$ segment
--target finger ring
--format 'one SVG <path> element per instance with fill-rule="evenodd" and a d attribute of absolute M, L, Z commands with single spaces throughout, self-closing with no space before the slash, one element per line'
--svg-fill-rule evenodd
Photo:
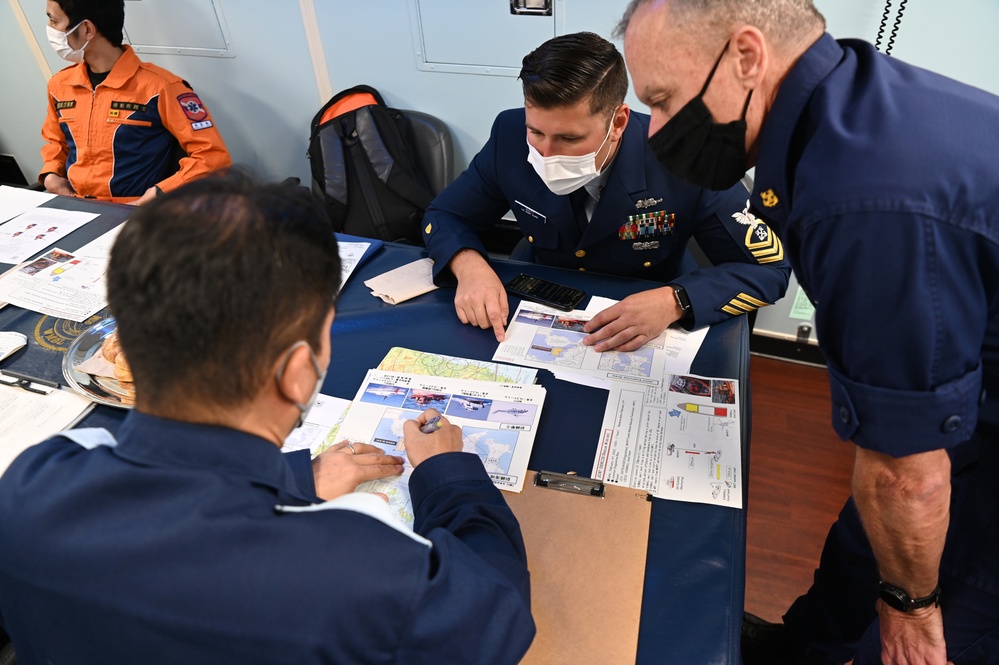
<path fill-rule="evenodd" d="M 356 455 L 356 451 L 353 444 L 350 442 L 346 442 L 345 447 L 349 448 L 350 452 L 352 455 Z"/>

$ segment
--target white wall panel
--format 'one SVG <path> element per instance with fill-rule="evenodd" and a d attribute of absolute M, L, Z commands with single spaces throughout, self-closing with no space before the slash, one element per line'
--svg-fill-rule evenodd
<path fill-rule="evenodd" d="M 270 177 L 308 176 L 306 150 L 309 122 L 321 102 L 298 0 L 217 0 L 224 14 L 232 58 L 155 54 L 141 56 L 190 80 L 211 110 L 236 160 Z M 303 0 L 315 3 L 318 30 L 333 92 L 363 82 L 380 89 L 391 105 L 430 112 L 448 123 L 456 139 L 456 162 L 463 166 L 483 144 L 497 111 L 522 104 L 519 82 L 515 77 L 419 70 L 412 26 L 414 0 Z M 991 0 L 952 0 L 948 2 L 908 2 L 893 55 L 999 94 L 999 44 L 991 33 L 999 21 L 999 4 Z M 0 0 L 0 149 L 13 152 L 30 176 L 39 168 L 40 128 L 45 109 L 45 79 L 16 21 L 12 5 L 23 7 L 47 62 L 55 71 L 63 66 L 44 40 L 44 0 Z M 165 36 L 164 27 L 155 24 L 165 15 L 173 34 L 186 29 L 199 46 L 219 45 L 214 35 L 208 43 L 195 35 L 219 30 L 201 15 L 211 0 L 143 0 L 126 3 L 128 29 L 136 35 Z M 556 0 L 553 18 L 524 17 L 519 20 L 554 21 L 555 34 L 588 29 L 609 38 L 626 4 L 626 0 Z M 833 35 L 875 39 L 883 5 L 869 0 L 817 0 Z M 507 9 L 510 0 L 460 0 L 461 11 L 434 13 L 431 38 L 442 57 L 469 50 L 468 10 L 490 2 Z M 488 46 L 506 64 L 516 64 L 532 46 L 506 35 L 506 29 L 497 19 Z M 459 0 L 419 0 L 441 9 Z M 165 6 L 200 8 L 164 13 Z M 636 110 L 646 110 L 629 96 Z"/>

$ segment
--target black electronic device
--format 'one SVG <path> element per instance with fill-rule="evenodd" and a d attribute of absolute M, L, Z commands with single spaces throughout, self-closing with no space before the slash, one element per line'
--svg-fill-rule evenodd
<path fill-rule="evenodd" d="M 515 296 L 561 310 L 566 311 L 573 310 L 583 299 L 586 295 L 584 291 L 529 275 L 521 273 L 505 284 L 507 291 Z"/>
<path fill-rule="evenodd" d="M 27 187 L 29 184 L 13 155 L 5 154 L 0 154 L 0 185 L 8 185 L 18 187 Z"/>

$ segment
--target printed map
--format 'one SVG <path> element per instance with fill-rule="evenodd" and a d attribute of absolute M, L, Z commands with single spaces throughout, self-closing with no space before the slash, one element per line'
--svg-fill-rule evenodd
<path fill-rule="evenodd" d="M 388 353 L 376 369 L 418 375 L 454 378 L 504 383 L 531 384 L 535 382 L 537 370 L 488 361 L 481 361 L 438 354 L 433 354 L 394 346 Z"/>

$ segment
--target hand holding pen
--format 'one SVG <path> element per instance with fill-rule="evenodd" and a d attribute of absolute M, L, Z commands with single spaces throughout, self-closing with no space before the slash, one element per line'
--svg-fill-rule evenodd
<path fill-rule="evenodd" d="M 436 415 L 431 418 L 424 424 L 420 426 L 420 432 L 427 434 L 431 434 L 444 426 L 441 420 L 442 416 Z"/>
<path fill-rule="evenodd" d="M 462 451 L 461 429 L 452 424 L 435 409 L 429 409 L 420 414 L 417 419 L 408 421 L 404 425 L 404 434 L 407 457 L 414 468 L 427 459 L 439 454 Z"/>

